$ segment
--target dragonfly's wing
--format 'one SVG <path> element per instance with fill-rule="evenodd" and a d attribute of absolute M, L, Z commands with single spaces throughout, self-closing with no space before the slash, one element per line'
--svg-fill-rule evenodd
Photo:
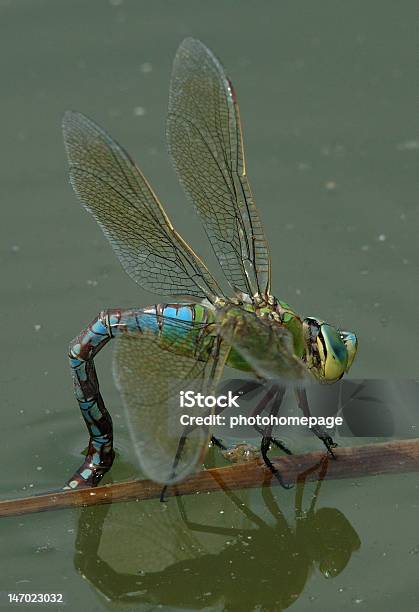
<path fill-rule="evenodd" d="M 161 572 L 172 565 L 182 561 L 190 561 L 212 551 L 219 551 L 220 547 L 218 540 L 215 546 L 209 539 L 194 533 L 182 522 L 177 503 L 161 504 L 159 500 L 150 500 L 140 504 L 112 504 L 101 531 L 100 544 L 100 560 L 108 564 L 116 571 L 124 574 L 124 578 L 131 574 L 132 580 L 124 581 L 115 576 L 117 583 L 112 585 L 111 576 L 108 575 L 105 589 L 111 588 L 115 599 L 115 590 L 131 591 L 130 602 L 133 607 L 135 599 L 134 592 L 141 591 L 138 581 L 138 570 L 141 569 L 141 577 L 153 572 Z M 95 550 L 93 538 L 89 536 L 89 532 L 94 532 L 98 522 L 97 513 L 98 508 L 87 507 L 82 509 L 78 533 L 78 542 L 84 542 L 84 555 L 92 558 Z M 105 585 L 98 583 L 96 570 L 101 568 L 92 560 L 91 564 L 85 560 L 84 567 L 86 576 L 100 591 Z M 139 609 L 134 606 L 131 610 Z M 154 584 L 159 583 L 155 579 Z"/>
<path fill-rule="evenodd" d="M 300 358 L 295 355 L 293 337 L 291 332 L 274 321 L 266 318 L 262 319 L 255 314 L 244 310 L 238 307 L 227 307 L 219 312 L 218 332 L 246 361 L 257 375 L 264 379 L 280 378 L 285 382 L 299 381 L 299 383 L 310 382 L 312 378 L 307 368 Z"/>
<path fill-rule="evenodd" d="M 198 427 L 188 434 L 187 442 L 174 469 L 180 437 L 185 430 L 179 419 L 183 413 L 194 416 L 206 414 L 204 408 L 181 408 L 179 392 L 189 390 L 206 395 L 212 395 L 221 375 L 228 353 L 229 346 L 217 338 L 206 335 L 206 327 L 201 324 L 180 322 L 163 316 L 160 324 L 164 331 L 164 338 L 145 332 L 141 335 L 121 337 L 117 339 L 114 364 L 115 379 L 122 396 L 128 419 L 133 442 L 140 466 L 147 476 L 156 482 L 171 483 L 184 479 L 202 460 L 209 441 L 209 429 L 204 427 Z"/>
<path fill-rule="evenodd" d="M 144 288 L 157 293 L 174 296 L 184 295 L 213 300 L 220 290 L 204 264 L 174 229 L 152 189 L 129 155 L 105 131 L 80 113 L 66 112 L 63 122 L 63 133 L 70 166 L 70 176 L 73 189 L 88 211 L 92 213 L 106 235 L 127 273 Z"/>
<path fill-rule="evenodd" d="M 239 110 L 234 90 L 221 65 L 211 52 L 198 40 L 187 38 L 180 45 L 174 61 L 170 92 L 167 134 L 170 152 L 181 182 L 186 192 L 195 204 L 217 257 L 230 284 L 236 292 L 266 296 L 270 291 L 270 262 L 267 244 L 261 222 L 255 205 L 246 173 Z"/>

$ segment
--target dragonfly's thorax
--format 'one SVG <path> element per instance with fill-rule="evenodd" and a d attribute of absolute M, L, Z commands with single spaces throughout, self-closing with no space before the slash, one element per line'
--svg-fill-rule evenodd
<path fill-rule="evenodd" d="M 294 341 L 294 347 L 295 355 L 301 358 L 305 355 L 303 328 L 303 324 L 302 320 L 297 313 L 293 310 L 289 304 L 270 295 L 263 299 L 259 297 L 259 299 L 254 298 L 252 302 L 250 298 L 246 300 L 238 298 L 231 300 L 231 302 L 250 312 L 254 312 L 259 318 L 266 318 L 276 322 L 281 326 L 287 328 L 292 334 Z"/>
<path fill-rule="evenodd" d="M 292 309 L 290 305 L 283 301 L 273 297 L 273 303 L 271 307 L 273 311 L 272 318 L 278 320 L 280 324 L 288 329 L 292 333 L 294 341 L 294 350 L 296 355 L 301 358 L 303 357 L 305 352 L 303 328 L 302 320 L 298 314 Z"/>

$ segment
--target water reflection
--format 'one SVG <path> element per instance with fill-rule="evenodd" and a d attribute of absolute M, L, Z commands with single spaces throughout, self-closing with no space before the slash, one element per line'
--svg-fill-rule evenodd
<path fill-rule="evenodd" d="M 276 490 L 264 486 L 258 494 L 259 507 L 255 510 L 255 491 L 251 492 L 251 503 L 244 500 L 249 491 L 236 494 L 219 482 L 223 495 L 204 495 L 186 499 L 180 497 L 166 505 L 152 502 L 131 505 L 138 513 L 137 531 L 130 525 L 131 540 L 135 539 L 134 553 L 128 552 L 137 572 L 121 571 L 105 558 L 113 547 L 118 547 L 118 533 L 122 526 L 115 523 L 110 532 L 106 529 L 111 506 L 83 508 L 79 519 L 74 562 L 77 570 L 110 602 L 117 601 L 191 609 L 209 608 L 240 611 L 286 609 L 299 598 L 313 569 L 318 568 L 325 578 L 330 579 L 340 574 L 346 567 L 352 555 L 360 546 L 360 539 L 346 517 L 336 508 L 317 508 L 323 478 L 328 465 L 326 459 L 300 476 L 293 495 L 292 516 L 287 516 L 280 508 Z M 320 478 L 308 501 L 303 499 L 307 475 L 319 469 Z M 215 513 L 211 497 L 222 502 Z M 120 506 L 127 514 L 128 506 Z M 113 540 L 104 543 L 104 538 Z"/>

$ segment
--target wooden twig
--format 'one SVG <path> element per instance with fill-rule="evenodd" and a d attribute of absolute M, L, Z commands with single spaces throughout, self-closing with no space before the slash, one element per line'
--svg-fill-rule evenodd
<path fill-rule="evenodd" d="M 159 498 L 162 486 L 150 480 L 135 480 L 86 489 L 61 491 L 24 498 L 0 501 L 0 517 L 12 516 L 52 510 L 129 501 L 136 501 Z M 383 474 L 419 471 L 419 438 L 354 447 L 333 449 L 338 459 L 328 461 L 325 478 L 332 479 L 351 478 Z M 202 493 L 220 490 L 220 484 L 231 489 L 243 489 L 279 484 L 277 480 L 261 461 L 256 460 L 245 463 L 198 472 L 179 484 L 168 487 L 164 497 Z M 295 483 L 299 475 L 324 459 L 324 452 L 314 452 L 306 454 L 276 457 L 271 460 L 281 474 L 284 482 L 288 484 Z M 318 477 L 318 471 L 313 471 L 306 479 L 315 481 Z"/>

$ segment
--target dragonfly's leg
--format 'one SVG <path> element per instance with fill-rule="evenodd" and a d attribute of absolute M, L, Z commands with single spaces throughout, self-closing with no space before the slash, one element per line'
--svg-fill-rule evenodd
<path fill-rule="evenodd" d="M 261 454 L 265 464 L 276 478 L 282 487 L 286 489 L 292 488 L 292 485 L 286 484 L 283 480 L 281 474 L 277 468 L 273 464 L 267 454 L 270 449 L 270 437 L 263 437 L 261 445 Z"/>
<path fill-rule="evenodd" d="M 270 442 L 275 446 L 280 449 L 285 453 L 289 455 L 291 455 L 293 454 L 291 450 L 285 445 L 285 443 L 278 439 L 274 437 L 270 437 Z"/>
<path fill-rule="evenodd" d="M 176 468 L 178 464 L 180 459 L 187 440 L 188 433 L 190 433 L 191 429 L 186 427 L 179 440 L 178 446 L 176 452 L 172 467 L 172 480 L 176 474 Z M 168 486 L 167 484 L 163 486 L 160 495 L 160 502 L 165 502 L 165 494 Z"/>
<path fill-rule="evenodd" d="M 197 425 L 190 425 L 185 427 L 180 437 L 172 466 L 171 480 L 175 479 L 176 473 L 176 469 L 181 458 L 183 450 L 188 439 L 188 435 L 196 429 Z M 160 501 L 165 503 L 165 495 L 168 485 L 164 485 L 160 494 Z M 212 436 L 210 441 L 216 440 L 219 446 L 224 448 L 224 444 L 223 446 L 222 443 Z M 208 412 L 202 416 L 206 416 L 212 412 L 208 410 Z"/>
<path fill-rule="evenodd" d="M 276 416 L 284 397 L 285 392 L 285 388 L 282 388 L 279 390 L 280 396 L 278 396 L 278 387 L 275 385 L 273 385 L 262 398 L 252 413 L 252 416 L 257 416 L 255 415 L 261 414 L 266 407 L 275 395 L 276 395 L 275 401 L 277 405 L 275 416 Z M 276 438 L 271 436 L 270 438 L 270 442 L 282 450 L 287 454 L 292 454 L 291 450 L 280 440 Z M 265 430 L 257 425 L 253 425 L 254 429 L 259 432 L 263 436 Z"/>
<path fill-rule="evenodd" d="M 333 459 L 336 459 L 336 455 L 334 454 L 332 449 L 338 446 L 331 437 L 321 426 L 316 425 L 310 428 L 317 437 L 323 442 Z M 296 388 L 295 391 L 297 402 L 304 415 L 309 418 L 311 416 L 306 393 L 305 389 L 301 388 Z"/>
<path fill-rule="evenodd" d="M 197 427 L 194 424 L 185 428 L 180 438 L 173 463 L 172 470 L 172 477 L 174 477 L 176 473 L 176 468 L 178 464 L 180 459 L 189 434 Z M 227 448 L 219 439 L 214 436 L 211 436 L 210 440 L 213 445 L 223 450 L 227 450 Z M 161 491 L 160 496 L 160 501 L 165 503 L 165 495 L 168 485 L 164 485 Z M 210 409 L 204 416 L 211 414 Z M 218 412 L 219 414 L 225 408 L 221 408 Z M 217 409 L 215 412 L 217 413 Z"/>
<path fill-rule="evenodd" d="M 285 394 L 285 388 L 280 388 L 278 391 L 278 387 L 274 385 L 268 391 L 256 407 L 252 414 L 254 416 L 261 413 L 276 394 L 274 407 L 275 411 L 269 414 L 276 416 L 278 412 L 284 396 Z M 282 450 L 287 454 L 291 455 L 292 453 L 290 449 L 280 440 L 274 437 L 270 436 L 270 444 L 274 444 L 278 448 Z M 263 437 L 265 434 L 265 429 L 254 424 L 254 429 L 260 433 Z"/>
<path fill-rule="evenodd" d="M 183 501 L 182 496 L 177 496 L 176 499 L 180 514 L 182 519 L 189 529 L 202 532 L 226 535 L 240 535 L 244 536 L 251 533 L 250 529 L 225 528 L 206 525 L 190 521 L 187 516 L 185 507 Z M 269 528 L 268 524 L 243 503 L 239 496 L 233 493 L 223 480 L 223 478 L 215 471 L 212 475 L 218 483 L 220 487 L 231 501 L 244 516 L 256 526 L 263 529 Z M 264 486 L 262 490 L 267 489 Z"/>
<path fill-rule="evenodd" d="M 217 447 L 221 449 L 222 450 L 227 450 L 227 448 L 221 441 L 221 440 L 214 436 L 211 436 L 211 441 L 212 445 Z"/>
<path fill-rule="evenodd" d="M 252 416 L 255 416 L 261 414 L 273 398 L 276 392 L 276 388 L 273 384 L 271 387 L 269 387 L 266 393 L 261 399 L 255 408 L 252 413 Z M 255 428 L 256 429 L 260 432 L 260 430 L 256 425 Z"/>
<path fill-rule="evenodd" d="M 261 454 L 265 464 L 275 476 L 283 488 L 289 489 L 293 486 L 285 484 L 279 471 L 272 463 L 268 456 L 268 453 L 271 447 L 271 443 L 273 442 L 272 431 L 273 426 L 271 424 L 262 429 Z M 280 407 L 285 393 L 285 388 L 273 386 L 272 389 L 275 393 L 273 403 L 270 412 L 270 416 L 277 416 Z M 289 454 L 291 453 L 283 443 L 275 439 L 275 444 Z"/>
<path fill-rule="evenodd" d="M 69 358 L 72 371 L 75 394 L 88 430 L 90 438 L 86 457 L 83 463 L 67 483 L 66 488 L 79 488 L 96 486 L 112 465 L 114 459 L 112 418 L 106 408 L 99 390 L 99 385 L 95 369 L 94 358 L 107 342 L 114 337 L 122 333 L 141 333 L 140 325 L 142 310 L 108 310 L 100 313 L 71 343 L 69 349 Z"/>

